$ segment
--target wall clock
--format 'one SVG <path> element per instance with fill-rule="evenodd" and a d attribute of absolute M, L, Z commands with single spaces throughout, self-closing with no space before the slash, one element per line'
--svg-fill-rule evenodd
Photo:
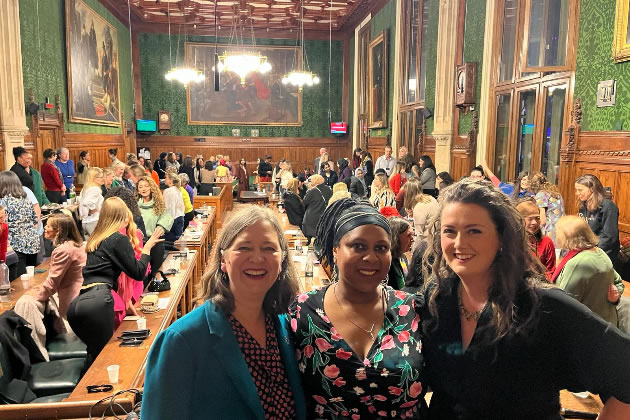
<path fill-rule="evenodd" d="M 164 131 L 170 131 L 171 129 L 171 115 L 170 111 L 160 110 L 158 114 L 158 129 L 161 133 Z"/>

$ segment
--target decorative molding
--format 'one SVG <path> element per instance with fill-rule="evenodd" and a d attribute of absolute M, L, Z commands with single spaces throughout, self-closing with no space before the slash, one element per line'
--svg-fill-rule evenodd
<path fill-rule="evenodd" d="M 602 156 L 623 157 L 630 156 L 630 150 L 616 150 L 618 151 L 610 150 L 579 150 L 574 153 L 578 155 L 598 156 Z"/>
<path fill-rule="evenodd" d="M 479 122 L 479 117 L 478 113 L 475 109 L 471 114 L 472 118 L 472 124 L 471 128 L 468 133 L 467 138 L 467 144 L 461 145 L 455 145 L 452 149 L 459 150 L 465 150 L 466 154 L 471 154 L 475 153 L 478 132 Z"/>
<path fill-rule="evenodd" d="M 448 146 L 449 145 L 451 141 L 453 136 L 451 135 L 442 135 L 436 134 L 434 133 L 433 137 L 435 141 L 436 147 Z"/>
<path fill-rule="evenodd" d="M 572 124 L 567 128 L 568 140 L 566 145 L 560 149 L 560 160 L 564 163 L 570 163 L 574 161 L 576 153 L 577 143 L 577 139 L 579 136 L 582 118 L 582 110 L 581 101 L 579 98 L 575 98 L 571 114 Z"/>

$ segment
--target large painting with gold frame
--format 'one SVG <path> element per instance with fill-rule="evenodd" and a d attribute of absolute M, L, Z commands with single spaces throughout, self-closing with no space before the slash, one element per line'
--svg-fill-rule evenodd
<path fill-rule="evenodd" d="M 388 86 L 388 35 L 387 30 L 384 30 L 374 39 L 369 43 L 368 62 L 368 97 L 369 106 L 368 113 L 368 124 L 369 128 L 382 128 L 387 127 Z"/>
<path fill-rule="evenodd" d="M 214 44 L 186 42 L 186 63 L 204 73 L 206 79 L 202 82 L 189 84 L 187 88 L 187 106 L 188 124 L 193 125 L 257 125 L 298 126 L 302 124 L 302 95 L 296 86 L 282 84 L 282 79 L 285 74 L 298 66 L 301 55 L 299 47 L 271 46 L 241 47 L 238 51 L 242 50 L 265 56 L 273 68 L 265 74 L 250 73 L 243 84 L 237 74 L 230 72 L 221 72 L 220 77 L 219 91 L 215 91 L 214 82 L 214 58 L 215 48 Z M 217 50 L 220 55 L 230 47 L 219 44 Z"/>
<path fill-rule="evenodd" d="M 73 122 L 113 126 L 120 126 L 121 117 L 119 87 L 119 62 L 117 30 L 89 7 L 81 0 L 66 0 L 66 35 L 69 121 Z"/>
<path fill-rule="evenodd" d="M 630 0 L 617 0 L 616 6 L 615 25 L 615 29 L 613 45 L 613 59 L 617 62 L 621 62 L 630 60 Z"/>

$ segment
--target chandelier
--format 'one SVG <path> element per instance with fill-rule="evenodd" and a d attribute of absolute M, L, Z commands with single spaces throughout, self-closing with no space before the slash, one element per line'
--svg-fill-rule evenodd
<path fill-rule="evenodd" d="M 270 71 L 272 67 L 265 56 L 259 53 L 249 52 L 243 42 L 242 29 L 238 27 L 238 21 L 246 19 L 240 17 L 240 12 L 237 5 L 234 5 L 234 12 L 228 50 L 218 57 L 217 69 L 219 73 L 224 72 L 233 72 L 239 76 L 241 85 L 244 85 L 248 74 L 256 72 L 264 74 Z M 251 48 L 255 48 L 256 44 L 253 26 L 253 18 L 250 10 Z M 234 49 L 231 48 L 234 44 Z"/>
<path fill-rule="evenodd" d="M 170 1 L 167 7 L 169 38 L 169 51 L 171 68 L 165 75 L 165 80 L 172 81 L 174 80 L 180 82 L 185 87 L 192 82 L 198 83 L 205 79 L 205 75 L 201 72 L 193 68 L 184 66 L 180 67 L 173 67 L 172 62 L 171 28 L 170 24 Z M 178 38 L 178 44 L 181 36 L 181 24 L 180 26 L 180 35 Z M 179 44 L 176 52 L 179 56 Z M 176 56 L 176 65 L 178 60 Z"/>
<path fill-rule="evenodd" d="M 300 0 L 300 21 L 299 28 L 296 40 L 296 46 L 298 45 L 298 41 L 301 41 L 301 60 L 298 61 L 298 69 L 290 72 L 285 75 L 282 80 L 283 85 L 290 84 L 297 87 L 301 92 L 305 85 L 308 86 L 312 86 L 317 84 L 321 81 L 318 76 L 310 71 L 307 55 L 305 50 L 304 37 L 304 29 L 303 0 Z"/>

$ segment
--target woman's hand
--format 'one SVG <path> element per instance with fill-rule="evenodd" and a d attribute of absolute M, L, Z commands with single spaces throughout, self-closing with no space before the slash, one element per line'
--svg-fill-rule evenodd
<path fill-rule="evenodd" d="M 140 316 L 140 315 L 137 311 L 137 310 L 131 301 L 132 300 L 128 300 L 126 303 L 126 314 L 129 315 Z"/>
<path fill-rule="evenodd" d="M 151 250 L 153 246 L 160 242 L 164 242 L 164 239 L 161 239 L 162 233 L 156 229 L 148 240 L 144 245 L 142 254 L 150 254 L 150 250 Z"/>
<path fill-rule="evenodd" d="M 619 292 L 617 288 L 613 283 L 609 287 L 607 296 L 607 300 L 611 303 L 613 304 L 617 304 L 620 300 L 620 296 Z"/>

